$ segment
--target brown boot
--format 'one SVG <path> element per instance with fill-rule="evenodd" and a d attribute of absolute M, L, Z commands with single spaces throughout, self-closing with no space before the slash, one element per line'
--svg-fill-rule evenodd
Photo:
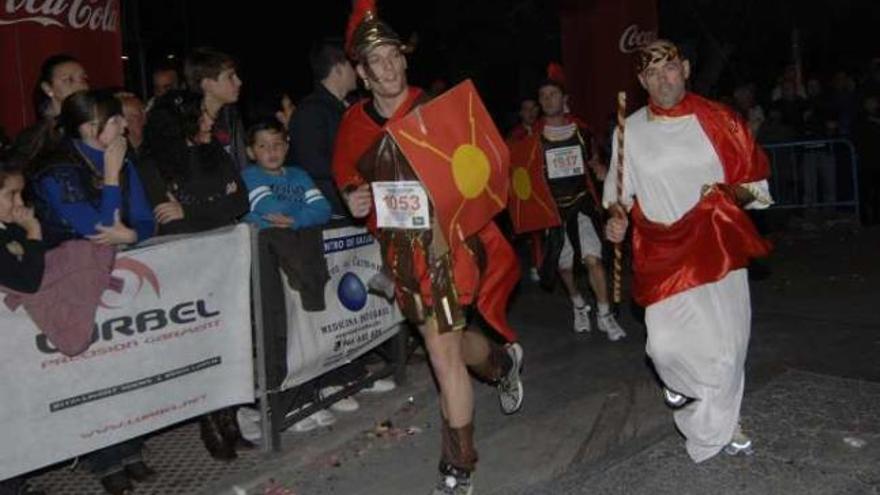
<path fill-rule="evenodd" d="M 460 428 L 451 428 L 446 418 L 441 418 L 441 460 L 439 464 L 439 477 L 433 493 L 435 495 L 469 495 L 472 491 L 471 477 L 476 465 L 478 456 L 473 443 L 473 423 Z"/>
<path fill-rule="evenodd" d="M 504 347 L 498 345 L 493 342 L 489 344 L 489 351 L 488 355 L 484 361 L 480 363 L 469 365 L 468 368 L 478 379 L 491 384 L 495 384 L 502 378 L 506 376 L 514 364 L 511 357 Z"/>
<path fill-rule="evenodd" d="M 460 469 L 467 471 L 474 471 L 478 458 L 478 454 L 475 448 L 473 438 L 474 428 L 472 423 L 459 428 L 448 427 L 448 464 Z"/>

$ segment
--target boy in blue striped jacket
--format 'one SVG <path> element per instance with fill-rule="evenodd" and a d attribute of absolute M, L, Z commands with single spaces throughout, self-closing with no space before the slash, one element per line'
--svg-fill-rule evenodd
<path fill-rule="evenodd" d="M 283 164 L 288 150 L 287 134 L 282 125 L 276 121 L 266 121 L 253 125 L 247 132 L 247 155 L 255 163 L 244 170 L 242 175 L 249 192 L 250 211 L 244 219 L 262 228 L 275 227 L 297 229 L 321 225 L 328 222 L 331 216 L 331 205 L 316 186 L 308 174 L 300 168 Z"/>

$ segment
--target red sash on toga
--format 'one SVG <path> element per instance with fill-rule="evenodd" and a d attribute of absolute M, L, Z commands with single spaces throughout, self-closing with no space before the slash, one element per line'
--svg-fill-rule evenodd
<path fill-rule="evenodd" d="M 633 234 L 634 298 L 639 305 L 647 306 L 694 287 L 720 280 L 729 272 L 747 266 L 751 258 L 766 256 L 771 248 L 770 242 L 762 238 L 743 209 L 738 206 L 727 190 L 715 189 L 702 197 L 697 204 L 677 221 L 669 225 L 653 222 L 647 219 L 636 201 L 632 211 Z M 727 107 L 689 92 L 678 105 L 668 110 L 649 103 L 649 112 L 658 116 L 677 117 L 694 114 L 717 154 L 724 170 L 725 183 L 735 185 L 765 180 L 769 175 L 769 167 L 766 155 L 755 142 L 747 126 L 740 117 Z"/>

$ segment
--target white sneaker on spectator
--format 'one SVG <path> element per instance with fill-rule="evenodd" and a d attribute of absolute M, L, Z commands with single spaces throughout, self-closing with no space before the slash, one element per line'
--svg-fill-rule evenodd
<path fill-rule="evenodd" d="M 613 342 L 625 337 L 626 337 L 626 333 L 618 324 L 612 313 L 609 313 L 597 315 L 597 325 L 599 330 L 607 334 L 608 340 Z"/>
<path fill-rule="evenodd" d="M 326 409 L 322 409 L 312 414 L 309 418 L 313 418 L 316 422 L 318 426 L 328 426 L 332 425 L 336 422 L 336 418 L 331 412 Z"/>
<path fill-rule="evenodd" d="M 585 305 L 580 308 L 573 306 L 574 318 L 574 322 L 573 329 L 575 333 L 585 333 L 591 331 L 590 310 L 591 308 L 589 305 Z"/>
<path fill-rule="evenodd" d="M 260 412 L 254 408 L 244 407 L 239 407 L 236 413 L 237 421 L 243 438 L 251 442 L 259 442 L 262 437 L 262 432 L 260 418 Z"/>
<path fill-rule="evenodd" d="M 375 380 L 370 387 L 361 388 L 361 392 L 368 393 L 385 393 L 395 389 L 396 388 L 396 384 L 392 379 L 384 378 Z"/>
<path fill-rule="evenodd" d="M 333 403 L 330 407 L 331 410 L 337 412 L 353 412 L 359 409 L 359 403 L 352 397 L 345 397 Z M 344 388 L 341 386 L 328 386 L 320 390 L 321 397 L 324 398 L 328 397 L 338 392 Z"/>
<path fill-rule="evenodd" d="M 319 426 L 315 418 L 311 416 L 309 416 L 293 424 L 291 428 L 296 432 L 307 432 L 315 429 Z"/>

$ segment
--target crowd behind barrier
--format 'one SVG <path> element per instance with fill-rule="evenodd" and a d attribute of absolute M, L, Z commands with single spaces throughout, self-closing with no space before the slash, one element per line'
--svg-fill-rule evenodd
<path fill-rule="evenodd" d="M 97 312 L 93 344 L 81 354 L 69 358 L 57 352 L 24 311 L 0 307 L 0 322 L 6 336 L 0 370 L 5 378 L 0 386 L 5 405 L 0 412 L 0 481 L 162 429 L 230 405 L 257 402 L 262 413 L 263 449 L 280 449 L 280 432 L 298 419 L 385 376 L 393 374 L 399 383 L 404 381 L 406 331 L 399 332 L 401 318 L 394 303 L 359 291 L 351 276 L 361 279 L 379 260 L 378 246 L 362 227 L 323 230 L 329 261 L 339 269 L 326 287 L 327 309 L 311 316 L 362 322 L 356 329 L 346 328 L 351 339 L 287 318 L 302 313 L 297 294 L 285 286 L 277 264 L 258 231 L 245 223 L 200 234 L 160 238 L 117 255 L 113 275 L 124 281 L 121 292 L 106 291 Z M 289 416 L 284 406 L 301 384 L 377 347 L 388 363 L 381 369 Z M 288 359 L 289 345 L 309 345 L 314 364 L 307 370 L 300 361 Z M 342 310 L 340 283 L 345 276 L 357 304 Z"/>
<path fill-rule="evenodd" d="M 774 203 L 773 208 L 784 209 L 798 209 L 836 207 L 851 209 L 857 215 L 859 206 L 858 154 L 852 142 L 847 139 L 836 138 L 830 139 L 803 140 L 762 145 L 771 161 L 771 172 L 770 187 Z"/>

